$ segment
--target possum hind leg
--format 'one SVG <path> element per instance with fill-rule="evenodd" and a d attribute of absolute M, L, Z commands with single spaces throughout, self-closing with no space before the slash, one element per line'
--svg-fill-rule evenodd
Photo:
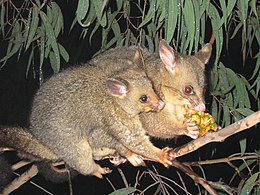
<path fill-rule="evenodd" d="M 76 170 L 80 173 L 84 175 L 93 175 L 99 178 L 102 178 L 102 174 L 110 173 L 111 172 L 108 168 L 104 168 L 97 164 L 95 162 L 93 158 L 93 152 L 91 147 L 87 139 L 83 138 L 79 139 L 79 138 L 75 136 L 73 138 L 70 134 L 70 136 L 63 136 L 62 139 L 62 143 L 65 143 L 65 145 L 57 144 L 56 142 L 56 147 L 52 148 L 56 154 L 58 154 L 61 159 L 68 165 L 72 168 Z"/>
<path fill-rule="evenodd" d="M 70 166 L 74 168 L 84 175 L 93 175 L 99 178 L 103 178 L 103 176 L 101 175 L 109 173 L 112 171 L 110 169 L 105 167 L 101 167 L 100 165 L 96 164 L 93 158 L 93 154 L 92 149 L 86 139 L 85 139 L 83 140 L 82 140 L 76 144 L 77 152 L 78 154 L 75 160 L 71 161 L 71 159 L 67 162 Z M 71 162 L 72 164 L 68 163 Z"/>

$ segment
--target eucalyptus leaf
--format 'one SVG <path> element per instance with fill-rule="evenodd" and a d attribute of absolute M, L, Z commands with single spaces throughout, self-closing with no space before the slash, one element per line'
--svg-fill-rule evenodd
<path fill-rule="evenodd" d="M 193 48 L 195 32 L 195 20 L 191 20 L 191 18 L 195 18 L 195 16 L 193 2 L 192 0 L 186 0 L 184 6 L 183 13 L 185 22 L 187 27 L 188 33 L 187 43 L 189 43 L 189 50 L 188 54 L 191 54 L 192 48 Z"/>
<path fill-rule="evenodd" d="M 3 3 L 1 4 L 1 8 L 0 12 L 1 10 L 0 17 L 0 21 L 1 31 L 4 38 L 5 36 L 5 23 L 4 19 L 6 11 L 5 13 L 5 7 Z"/>
<path fill-rule="evenodd" d="M 26 44 L 25 50 L 27 50 L 32 42 L 33 39 L 35 35 L 36 31 L 38 27 L 39 19 L 39 8 L 37 6 L 33 6 L 32 11 L 32 17 L 30 23 L 28 36 Z"/>
<path fill-rule="evenodd" d="M 250 194 L 253 188 L 253 187 L 257 185 L 256 181 L 259 177 L 260 172 L 257 172 L 255 173 L 248 179 L 247 180 L 241 191 L 241 195 L 246 195 Z"/>
<path fill-rule="evenodd" d="M 153 17 L 155 13 L 154 11 L 155 11 L 153 6 L 150 6 L 150 7 L 147 14 L 146 14 L 144 19 L 138 27 L 138 28 L 142 28 L 144 26 L 153 19 Z M 151 0 L 150 3 L 150 5 L 154 5 L 152 4 L 157 0 Z"/>
<path fill-rule="evenodd" d="M 86 17 L 89 7 L 89 0 L 79 0 L 78 3 L 78 5 L 76 11 L 76 15 L 77 21 L 81 24 L 82 24 L 81 21 Z"/>
<path fill-rule="evenodd" d="M 51 3 L 51 8 L 53 15 L 54 18 L 52 26 L 53 26 L 54 32 L 56 37 L 58 37 L 58 36 L 61 31 L 63 31 L 64 27 L 63 15 L 60 8 L 57 3 L 56 4 L 53 0 Z"/>
<path fill-rule="evenodd" d="M 245 117 L 250 115 L 254 113 L 254 111 L 248 108 L 237 108 L 236 111 L 243 115 L 244 117 L 245 115 Z"/>
<path fill-rule="evenodd" d="M 239 141 L 241 153 L 241 157 L 242 156 L 245 154 L 247 146 L 247 140 L 248 139 L 244 138 L 243 139 Z"/>
<path fill-rule="evenodd" d="M 54 57 L 55 57 L 55 64 L 53 59 L 51 62 L 52 62 L 52 68 L 55 73 L 59 72 L 60 68 L 60 53 L 58 45 L 54 31 L 50 23 L 49 22 L 47 17 L 45 13 L 41 11 L 40 10 L 40 15 L 42 20 L 45 27 L 46 33 L 48 40 L 49 41 L 54 53 L 52 54 L 51 53 L 49 54 L 54 56 L 52 57 L 50 57 L 50 59 Z"/>
<path fill-rule="evenodd" d="M 125 187 L 127 188 L 122 188 L 111 193 L 108 194 L 110 195 L 127 195 L 135 192 L 137 189 L 133 187 Z"/>
<path fill-rule="evenodd" d="M 166 25 L 166 41 L 169 42 L 172 40 L 175 30 L 177 22 L 177 17 L 178 1 L 176 0 L 170 0 L 166 1 L 166 13 L 167 13 L 165 17 Z"/>
<path fill-rule="evenodd" d="M 40 54 L 40 60 L 39 69 L 41 69 L 44 61 L 45 53 L 45 42 L 46 36 L 45 31 L 41 30 L 40 33 L 41 34 L 40 39 L 40 46 L 39 50 Z"/>
<path fill-rule="evenodd" d="M 105 1 L 104 2 L 101 0 L 94 0 L 90 2 L 93 3 L 96 14 L 99 24 L 103 27 L 105 27 L 107 24 L 107 20 L 106 13 L 102 10 L 104 9 L 103 4 Z"/>
<path fill-rule="evenodd" d="M 226 105 L 224 105 L 223 108 L 223 122 L 224 124 L 222 125 L 226 126 L 230 125 L 230 116 L 231 118 L 229 107 Z"/>
<path fill-rule="evenodd" d="M 92 23 L 94 23 L 95 20 L 96 22 L 97 14 L 96 16 L 96 11 L 93 5 L 91 3 L 89 6 L 89 10 L 86 17 L 79 23 L 83 28 L 89 27 Z"/>
<path fill-rule="evenodd" d="M 57 66 L 57 61 L 55 55 L 53 51 L 50 51 L 49 58 L 52 69 L 53 69 L 54 73 L 57 73 L 59 70 L 59 66 Z"/>
<path fill-rule="evenodd" d="M 69 60 L 69 54 L 63 46 L 59 43 L 58 44 L 59 50 L 61 55 L 65 61 L 66 62 L 70 61 Z"/>

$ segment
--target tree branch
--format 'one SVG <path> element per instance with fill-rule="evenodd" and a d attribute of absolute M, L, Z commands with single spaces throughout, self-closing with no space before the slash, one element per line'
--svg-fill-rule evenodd
<path fill-rule="evenodd" d="M 3 191 L 2 194 L 9 194 L 20 187 L 22 185 L 28 181 L 33 177 L 36 175 L 37 175 L 38 171 L 37 167 L 34 164 L 32 167 L 21 175 L 10 183 Z"/>
<path fill-rule="evenodd" d="M 222 142 L 228 137 L 242 131 L 247 129 L 260 122 L 260 111 L 258 111 L 251 115 L 226 127 L 216 132 L 209 132 L 204 136 L 194 140 L 180 147 L 176 148 L 171 152 L 171 156 L 175 158 L 179 157 L 192 152 L 205 145 L 211 142 Z M 209 184 L 209 182 L 202 178 L 194 172 L 190 168 L 179 162 L 175 160 L 172 161 L 172 166 L 173 166 L 181 170 L 190 177 L 194 180 L 194 182 L 201 184 L 209 193 L 213 195 L 217 194 L 217 193 Z"/>
<path fill-rule="evenodd" d="M 226 127 L 215 132 L 209 132 L 204 136 L 194 140 L 182 146 L 176 148 L 172 151 L 171 155 L 175 158 L 185 155 L 192 152 L 205 145 L 212 142 L 222 142 L 228 137 L 235 134 L 245 130 L 255 125 L 260 122 L 260 111 L 257 111 L 251 115 Z"/>
<path fill-rule="evenodd" d="M 183 164 L 182 163 L 175 160 L 173 161 L 172 162 L 172 166 L 176 167 L 177 168 L 182 171 L 194 180 L 195 183 L 198 183 L 202 185 L 205 189 L 206 190 L 212 195 L 217 195 L 218 193 L 209 185 L 208 181 L 196 174 L 194 171 Z"/>

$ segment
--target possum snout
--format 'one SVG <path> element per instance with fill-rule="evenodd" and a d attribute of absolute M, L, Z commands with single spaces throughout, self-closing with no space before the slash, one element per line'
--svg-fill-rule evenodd
<path fill-rule="evenodd" d="M 157 112 L 161 111 L 165 106 L 165 102 L 161 100 L 157 100 L 159 101 L 152 106 L 154 106 L 153 110 Z"/>

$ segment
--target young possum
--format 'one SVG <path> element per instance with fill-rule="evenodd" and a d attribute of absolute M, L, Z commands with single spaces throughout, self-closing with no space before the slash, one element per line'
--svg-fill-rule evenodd
<path fill-rule="evenodd" d="M 145 130 L 142 126 L 138 115 L 143 112 L 155 111 L 159 111 L 164 107 L 164 103 L 158 97 L 154 92 L 151 84 L 144 71 L 139 68 L 144 65 L 139 51 L 135 53 L 131 62 L 133 66 L 139 66 L 130 69 L 119 71 L 109 77 L 96 67 L 90 66 L 80 67 L 64 71 L 52 77 L 46 82 L 42 86 L 35 95 L 31 111 L 29 132 L 38 140 L 51 150 L 58 158 L 48 159 L 52 161 L 63 160 L 71 167 L 84 175 L 94 175 L 101 178 L 103 174 L 110 172 L 107 168 L 102 168 L 94 162 L 93 155 L 93 151 L 98 151 L 101 147 L 114 149 L 121 155 L 134 164 L 139 164 L 139 155 L 167 166 L 171 164 L 171 159 L 168 148 L 162 149 L 157 148 L 150 142 Z"/>
<path fill-rule="evenodd" d="M 198 52 L 194 56 L 177 54 L 170 45 L 165 41 L 161 39 L 159 47 L 159 55 L 150 53 L 144 49 L 142 50 L 146 73 L 152 82 L 155 90 L 160 96 L 166 104 L 163 110 L 157 113 L 141 113 L 140 117 L 143 125 L 149 135 L 155 137 L 162 139 L 167 138 L 175 138 L 181 135 L 186 135 L 194 139 L 198 137 L 199 133 L 199 130 L 197 126 L 193 121 L 185 122 L 184 113 L 185 115 L 185 106 L 202 111 L 205 111 L 205 107 L 203 95 L 205 87 L 205 81 L 204 68 L 210 57 L 212 48 L 211 44 L 207 44 Z M 112 72 L 122 68 L 125 63 L 118 63 L 116 64 L 110 63 L 119 58 L 131 60 L 137 47 L 123 47 L 109 50 L 91 60 L 90 63 L 97 66 L 105 72 Z"/>

